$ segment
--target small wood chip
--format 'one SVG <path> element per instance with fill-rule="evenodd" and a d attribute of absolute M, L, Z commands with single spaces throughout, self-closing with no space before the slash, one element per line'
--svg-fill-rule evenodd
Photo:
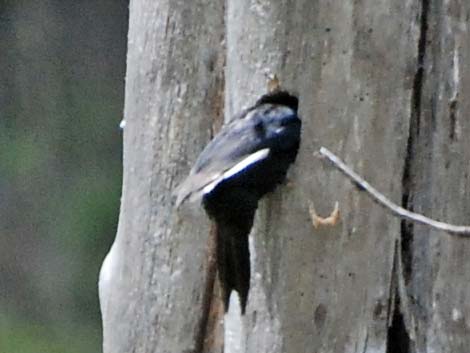
<path fill-rule="evenodd" d="M 316 212 L 314 205 L 312 201 L 310 201 L 309 204 L 309 212 L 311 219 L 313 227 L 316 229 L 321 226 L 334 226 L 338 223 L 340 219 L 339 204 L 340 203 L 336 202 L 333 210 L 329 216 L 325 218 L 319 216 Z"/>

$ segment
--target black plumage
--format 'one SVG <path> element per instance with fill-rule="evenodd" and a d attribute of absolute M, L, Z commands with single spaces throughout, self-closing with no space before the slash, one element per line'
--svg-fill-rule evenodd
<path fill-rule="evenodd" d="M 224 127 L 205 148 L 197 160 L 188 177 L 177 190 L 177 203 L 178 207 L 186 198 L 195 199 L 202 198 L 204 208 L 217 227 L 217 266 L 223 293 L 225 307 L 227 311 L 231 291 L 236 290 L 240 297 L 242 313 L 245 312 L 250 281 L 250 259 L 248 243 L 248 236 L 252 226 L 259 199 L 265 194 L 274 190 L 277 184 L 283 182 L 290 164 L 294 162 L 299 148 L 301 123 L 297 113 L 299 99 L 285 91 L 276 91 L 262 96 L 253 106 L 242 112 L 239 116 Z"/>

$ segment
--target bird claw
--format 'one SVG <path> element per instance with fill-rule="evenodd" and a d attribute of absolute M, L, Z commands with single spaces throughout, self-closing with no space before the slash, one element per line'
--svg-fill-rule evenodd
<path fill-rule="evenodd" d="M 336 202 L 333 210 L 329 216 L 325 218 L 318 216 L 315 209 L 314 205 L 312 201 L 310 201 L 309 204 L 309 212 L 311 219 L 313 227 L 316 229 L 322 226 L 334 226 L 338 223 L 340 219 L 339 204 L 340 203 Z"/>

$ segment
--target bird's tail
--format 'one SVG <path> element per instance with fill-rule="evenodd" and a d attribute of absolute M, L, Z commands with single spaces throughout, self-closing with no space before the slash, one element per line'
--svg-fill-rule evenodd
<path fill-rule="evenodd" d="M 241 311 L 244 315 L 247 302 L 250 283 L 250 259 L 248 235 L 251 225 L 246 229 L 245 225 L 233 224 L 225 222 L 221 222 L 217 224 L 217 265 L 219 278 L 221 285 L 225 311 L 228 311 L 231 291 L 233 290 L 237 291 L 240 299 Z"/>

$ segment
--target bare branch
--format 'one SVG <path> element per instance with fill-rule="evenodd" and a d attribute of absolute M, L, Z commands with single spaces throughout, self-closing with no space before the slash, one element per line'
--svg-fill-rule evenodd
<path fill-rule="evenodd" d="M 423 215 L 409 211 L 398 205 L 393 202 L 377 190 L 350 168 L 344 162 L 325 147 L 321 147 L 319 151 L 320 156 L 326 158 L 327 161 L 340 171 L 356 185 L 361 191 L 365 191 L 372 200 L 386 209 L 396 216 L 417 223 L 426 225 L 436 229 L 441 230 L 450 234 L 465 237 L 470 237 L 470 226 L 466 226 L 454 225 L 434 220 Z"/>

